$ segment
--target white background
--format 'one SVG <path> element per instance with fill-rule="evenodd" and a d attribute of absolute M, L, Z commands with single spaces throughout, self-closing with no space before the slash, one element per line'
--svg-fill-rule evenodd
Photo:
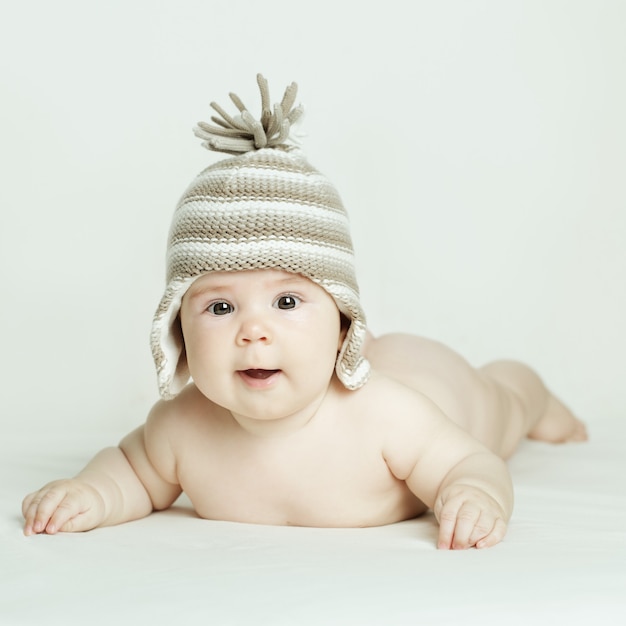
<path fill-rule="evenodd" d="M 158 394 L 148 341 L 151 318 L 163 290 L 165 241 L 174 204 L 192 178 L 214 159 L 191 134 L 196 121 L 209 118 L 212 99 L 230 108 L 227 92 L 236 91 L 254 111 L 258 110 L 255 76 L 260 70 L 269 80 L 274 102 L 293 79 L 301 85 L 298 100 L 306 106 L 304 147 L 310 161 L 336 184 L 351 215 L 363 302 L 374 333 L 399 330 L 427 335 L 450 344 L 475 364 L 506 356 L 531 363 L 554 389 L 584 420 L 625 417 L 626 299 L 626 2 L 601 0 L 341 2 L 337 0 L 196 1 L 116 0 L 100 3 L 69 1 L 0 2 L 0 305 L 0 428 L 6 432 L 127 431 L 142 421 Z"/>

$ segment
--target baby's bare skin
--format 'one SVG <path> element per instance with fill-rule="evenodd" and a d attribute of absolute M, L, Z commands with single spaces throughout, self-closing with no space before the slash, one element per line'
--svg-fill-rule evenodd
<path fill-rule="evenodd" d="M 75 531 L 135 519 L 168 507 L 184 490 L 201 518 L 268 524 L 335 527 L 375 526 L 413 518 L 432 507 L 440 524 L 439 548 L 488 547 L 502 540 L 512 509 L 512 486 L 504 462 L 526 435 L 552 441 L 585 440 L 584 426 L 548 392 L 539 378 L 528 367 L 512 362 L 493 363 L 477 371 L 442 344 L 408 335 L 369 337 L 364 350 L 374 369 L 370 381 L 358 391 L 347 391 L 332 372 L 333 353 L 341 342 L 338 313 L 329 295 L 308 281 L 303 285 L 290 280 L 288 289 L 299 294 L 298 317 L 277 319 L 275 311 L 255 308 L 256 303 L 283 291 L 283 271 L 238 272 L 233 285 L 206 276 L 183 302 L 182 316 L 189 363 L 194 381 L 174 400 L 156 403 L 145 424 L 126 436 L 118 448 L 103 450 L 73 481 L 56 481 L 24 499 L 25 533 Z M 207 302 L 215 301 L 214 292 L 251 314 L 232 323 L 206 315 Z M 267 379 L 282 392 L 240 371 L 263 366 L 279 371 Z M 219 352 L 225 363 L 211 361 L 203 342 L 214 348 L 223 341 Z M 301 345 L 307 357 L 301 362 L 292 348 Z M 306 366 L 323 374 L 298 376 Z M 311 345 L 300 330 L 313 328 Z M 222 378 L 221 370 L 239 372 Z M 229 369 L 228 360 L 232 351 L 234 366 Z"/>

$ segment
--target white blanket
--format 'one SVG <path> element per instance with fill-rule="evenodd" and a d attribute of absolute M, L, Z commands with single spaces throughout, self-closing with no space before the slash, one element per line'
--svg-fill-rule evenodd
<path fill-rule="evenodd" d="M 183 498 L 172 509 L 129 524 L 79 534 L 25 537 L 21 533 L 21 496 L 51 479 L 75 473 L 96 450 L 117 440 L 104 432 L 84 438 L 5 436 L 1 444 L 0 591 L 0 625 L 5 626 L 28 624 L 129 624 L 294 625 L 513 624 L 626 624 L 626 461 L 623 449 L 626 424 L 600 420 L 591 424 L 589 443 L 559 446 L 527 441 L 510 463 L 516 489 L 516 508 L 504 543 L 484 551 L 443 552 L 435 549 L 436 525 L 433 516 L 372 529 L 321 529 L 260 526 L 199 520 Z"/>

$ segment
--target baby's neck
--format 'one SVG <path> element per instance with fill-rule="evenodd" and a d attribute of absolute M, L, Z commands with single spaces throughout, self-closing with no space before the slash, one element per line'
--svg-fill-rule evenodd
<path fill-rule="evenodd" d="M 275 438 L 289 436 L 305 430 L 310 430 L 327 413 L 326 406 L 329 396 L 329 391 L 333 386 L 332 382 L 330 387 L 314 401 L 295 412 L 280 418 L 265 419 L 237 414 L 230 412 L 231 417 L 246 434 L 256 438 Z"/>
<path fill-rule="evenodd" d="M 315 420 L 318 406 L 311 410 L 298 412 L 298 413 L 281 418 L 266 420 L 246 416 L 238 415 L 231 413 L 233 419 L 246 434 L 259 438 L 270 438 L 288 436 L 307 428 Z"/>

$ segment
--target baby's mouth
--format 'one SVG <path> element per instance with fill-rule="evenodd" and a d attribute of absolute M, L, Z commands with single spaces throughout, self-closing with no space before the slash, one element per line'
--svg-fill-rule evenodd
<path fill-rule="evenodd" d="M 281 371 L 277 369 L 270 370 L 268 369 L 248 369 L 246 370 L 241 370 L 242 374 L 250 378 L 258 380 L 264 380 L 269 378 L 273 375 Z"/>

